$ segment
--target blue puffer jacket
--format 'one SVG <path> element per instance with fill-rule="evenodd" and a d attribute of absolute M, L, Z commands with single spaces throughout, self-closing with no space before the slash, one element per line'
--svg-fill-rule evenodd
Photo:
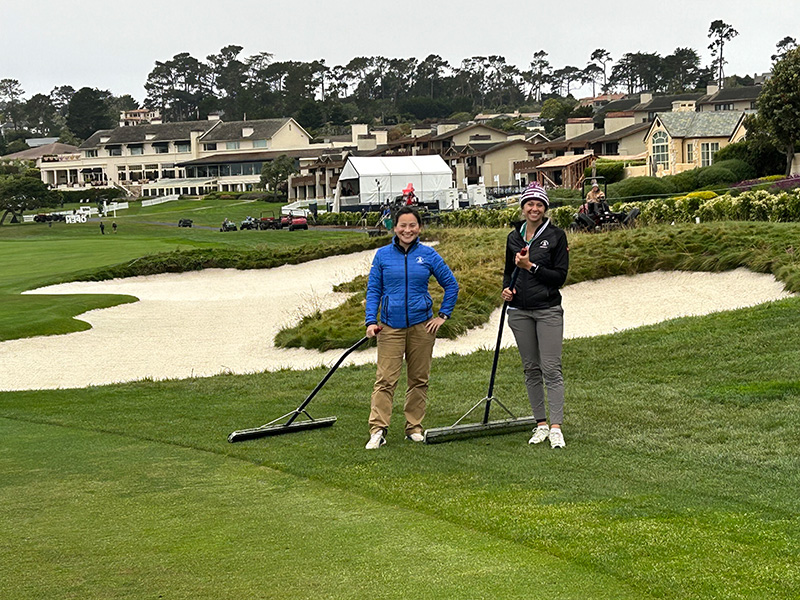
<path fill-rule="evenodd" d="M 366 325 L 378 323 L 377 313 L 380 305 L 380 322 L 394 328 L 406 328 L 427 321 L 433 317 L 432 299 L 428 290 L 428 282 L 432 274 L 444 290 L 444 297 L 439 311 L 450 316 L 456 303 L 459 287 L 453 274 L 439 254 L 432 248 L 415 241 L 406 252 L 394 237 L 392 243 L 379 249 L 374 258 L 369 276 L 366 300 Z"/>

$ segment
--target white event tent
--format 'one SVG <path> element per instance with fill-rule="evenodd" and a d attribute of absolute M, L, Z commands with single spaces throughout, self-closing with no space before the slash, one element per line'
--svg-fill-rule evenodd
<path fill-rule="evenodd" d="M 402 193 L 409 184 L 413 185 L 415 195 L 421 204 L 435 204 L 443 208 L 448 198 L 448 190 L 453 189 L 452 170 L 439 155 L 427 155 L 423 156 L 379 157 L 352 157 L 348 158 L 339 177 L 333 205 L 333 212 L 340 212 L 343 207 L 372 205 L 376 207 L 391 201 Z"/>

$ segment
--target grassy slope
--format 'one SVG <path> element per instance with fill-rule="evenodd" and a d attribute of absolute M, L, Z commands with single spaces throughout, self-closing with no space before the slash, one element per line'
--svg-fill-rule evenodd
<path fill-rule="evenodd" d="M 743 266 L 757 272 L 771 273 L 791 291 L 800 293 L 800 254 L 794 250 L 800 235 L 800 223 L 720 223 L 658 226 L 596 234 L 570 234 L 570 267 L 567 284 L 619 275 L 630 275 L 660 270 L 693 270 L 718 272 Z M 444 229 L 430 232 L 439 242 L 437 249 L 452 269 L 461 288 L 455 311 L 439 333 L 440 337 L 454 338 L 471 328 L 485 323 L 492 311 L 501 305 L 499 288 L 503 266 L 503 249 L 507 231 L 496 229 Z M 276 337 L 276 345 L 325 349 L 350 346 L 363 335 L 363 304 L 367 279 L 362 277 L 340 289 L 356 293 L 341 306 L 306 316 L 298 323 L 281 331 Z M 433 282 L 430 287 L 435 307 L 441 302 L 441 288 Z"/>
<path fill-rule="evenodd" d="M 426 447 L 404 442 L 399 421 L 381 452 L 362 450 L 374 366 L 340 369 L 311 407 L 314 416 L 338 415 L 334 428 L 230 445 L 224 439 L 231 430 L 259 424 L 297 405 L 325 371 L 291 372 L 0 395 L 0 421 L 4 437 L 1 521 L 25 536 L 3 536 L 0 551 L 17 595 L 37 597 L 66 584 L 73 597 L 139 597 L 171 590 L 176 597 L 365 597 L 440 597 L 689 598 L 796 598 L 800 593 L 800 534 L 797 456 L 800 439 L 798 298 L 746 310 L 682 320 L 607 337 L 566 341 L 567 449 L 562 452 L 527 446 L 525 433 Z M 434 362 L 427 426 L 448 425 L 486 391 L 489 352 L 464 357 L 452 356 Z M 517 355 L 509 350 L 502 355 L 496 394 L 513 408 L 525 410 Z M 31 577 L 28 569 L 46 559 L 54 565 L 47 577 Z"/>

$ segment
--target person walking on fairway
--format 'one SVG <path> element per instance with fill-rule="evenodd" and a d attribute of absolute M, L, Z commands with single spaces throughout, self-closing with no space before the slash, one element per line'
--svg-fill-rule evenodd
<path fill-rule="evenodd" d="M 117 232 L 117 225 L 115 221 L 113 221 L 112 224 L 112 230 L 114 234 Z"/>
<path fill-rule="evenodd" d="M 404 205 L 397 212 L 393 230 L 395 234 L 390 244 L 379 249 L 375 255 L 369 275 L 366 300 L 366 337 L 377 337 L 377 373 L 372 395 L 369 419 L 370 437 L 365 449 L 376 450 L 386 443 L 386 432 L 390 424 L 393 397 L 400 374 L 404 357 L 407 364 L 407 389 L 404 408 L 406 438 L 415 442 L 423 441 L 421 422 L 425 414 L 429 377 L 436 334 L 441 326 L 451 315 L 456 303 L 459 287 L 451 270 L 435 250 L 418 242 L 422 220 L 416 208 Z M 435 318 L 433 314 L 433 303 L 428 290 L 428 284 L 431 274 L 444 290 L 444 298 Z"/>
<path fill-rule="evenodd" d="M 536 445 L 550 438 L 551 448 L 564 448 L 565 444 L 562 430 L 564 403 L 564 387 L 562 367 L 563 311 L 559 289 L 566 280 L 569 263 L 568 247 L 566 234 L 546 217 L 549 201 L 546 191 L 536 182 L 529 184 L 521 196 L 520 204 L 523 220 L 516 223 L 507 237 L 502 299 L 509 302 L 508 323 L 515 337 L 522 362 L 527 393 L 537 425 L 528 443 Z M 513 290 L 508 288 L 514 268 L 519 268 L 519 275 Z M 550 425 L 548 426 L 545 398 L 549 409 Z M 528 252 L 524 255 L 519 252 L 527 247 Z"/>
<path fill-rule="evenodd" d="M 105 231 L 105 226 L 103 222 L 104 221 L 100 221 L 100 227 L 101 235 L 104 235 Z"/>

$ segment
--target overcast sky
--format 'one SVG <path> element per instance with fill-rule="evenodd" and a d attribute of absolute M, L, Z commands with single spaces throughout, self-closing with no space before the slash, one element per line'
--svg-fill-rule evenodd
<path fill-rule="evenodd" d="M 275 61 L 324 59 L 329 66 L 346 63 L 355 56 L 417 57 L 438 54 L 453 65 L 470 56 L 500 55 L 518 67 L 527 69 L 534 51 L 545 49 L 554 68 L 572 65 L 583 69 L 595 48 L 607 48 L 615 62 L 625 52 L 657 52 L 665 56 L 678 47 L 691 47 L 699 53 L 705 66 L 710 63 L 708 32 L 711 21 L 721 19 L 740 32 L 725 48 L 727 74 L 751 75 L 768 71 L 776 42 L 788 35 L 800 39 L 800 2 L 796 0 L 678 0 L 659 2 L 621 0 L 599 1 L 524 1 L 512 0 L 441 2 L 426 0 L 224 0 L 138 0 L 130 3 L 113 0 L 0 0 L 0 78 L 19 79 L 27 98 L 36 93 L 49 93 L 54 86 L 93 87 L 110 90 L 114 95 L 131 94 L 139 103 L 145 98 L 144 84 L 156 61 L 165 61 L 184 51 L 201 60 L 228 44 L 243 46 L 243 58 L 261 52 L 273 53 Z"/>

